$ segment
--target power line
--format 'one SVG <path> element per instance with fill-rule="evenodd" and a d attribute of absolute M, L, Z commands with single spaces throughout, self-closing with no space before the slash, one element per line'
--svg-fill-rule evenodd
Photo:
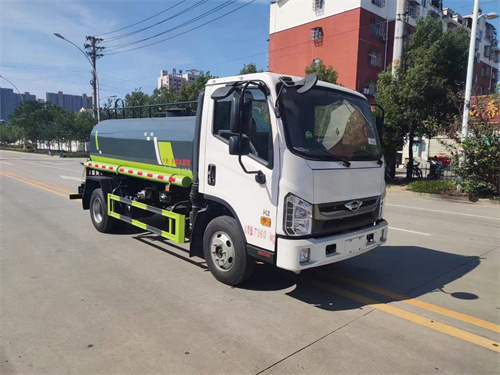
<path fill-rule="evenodd" d="M 256 1 L 257 0 L 252 0 L 248 2 L 239 7 L 232 10 L 218 17 L 213 19 L 198 26 L 185 31 L 168 38 L 141 46 L 126 50 L 115 52 L 110 53 L 105 55 L 111 55 L 128 52 L 140 49 L 160 43 L 177 37 L 183 35 L 200 28 L 206 25 L 216 21 L 243 8 L 247 6 Z"/>
<path fill-rule="evenodd" d="M 181 24 L 169 29 L 165 31 L 149 37 L 136 41 L 123 44 L 119 45 L 111 46 L 106 49 L 113 50 L 128 47 L 149 40 L 176 30 L 195 22 L 212 14 L 217 12 L 226 7 L 232 4 L 238 0 L 229 0 L 224 3 L 204 13 Z"/>
<path fill-rule="evenodd" d="M 112 34 L 129 28 L 149 20 L 172 9 L 177 6 L 185 2 L 187 0 L 183 0 L 178 3 L 162 11 L 142 20 L 135 23 L 119 29 L 98 35 L 98 37 L 103 37 L 101 36 Z"/>
<path fill-rule="evenodd" d="M 198 7 L 206 3 L 209 0 L 200 0 L 200 1 L 185 9 L 152 25 L 143 28 L 138 30 L 106 39 L 106 42 L 112 42 L 116 40 L 122 39 L 127 37 L 138 33 L 144 31 L 161 24 L 166 22 L 179 16 L 181 16 Z"/>

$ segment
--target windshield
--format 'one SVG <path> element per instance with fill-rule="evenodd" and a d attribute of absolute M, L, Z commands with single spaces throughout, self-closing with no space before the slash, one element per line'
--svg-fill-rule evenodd
<path fill-rule="evenodd" d="M 360 97 L 332 89 L 318 86 L 303 94 L 298 94 L 297 90 L 284 88 L 280 98 L 288 145 L 293 151 L 306 157 L 321 160 L 378 160 L 381 156 L 381 149 L 368 102 Z"/>

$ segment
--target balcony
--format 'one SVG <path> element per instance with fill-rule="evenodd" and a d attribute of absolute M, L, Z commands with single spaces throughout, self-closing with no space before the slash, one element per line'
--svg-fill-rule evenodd
<path fill-rule="evenodd" d="M 416 19 L 420 18 L 420 3 L 415 0 L 412 0 L 408 1 L 408 15 L 413 18 Z"/>
<path fill-rule="evenodd" d="M 431 6 L 440 10 L 442 10 L 442 0 L 431 0 L 430 2 Z"/>

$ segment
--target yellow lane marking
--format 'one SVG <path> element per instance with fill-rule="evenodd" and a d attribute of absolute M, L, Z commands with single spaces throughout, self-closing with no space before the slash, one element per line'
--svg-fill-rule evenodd
<path fill-rule="evenodd" d="M 62 188 L 47 184 L 37 180 L 31 179 L 31 178 L 19 175 L 12 172 L 7 171 L 3 170 L 0 170 L 1 173 L 8 175 L 15 178 L 20 179 L 37 184 L 38 185 L 42 185 L 48 188 L 57 190 L 64 193 L 73 194 L 74 192 Z"/>
<path fill-rule="evenodd" d="M 11 178 L 29 185 L 41 190 L 58 195 L 65 198 L 68 198 L 68 196 L 59 192 L 52 190 L 27 181 L 23 179 L 16 177 L 15 177 L 0 170 L 0 175 L 3 175 L 7 177 Z"/>
<path fill-rule="evenodd" d="M 459 329 L 403 310 L 352 292 L 321 282 L 315 280 L 311 280 L 312 284 L 318 287 L 336 294 L 372 307 L 379 310 L 417 324 L 462 340 L 471 343 L 478 345 L 491 350 L 500 354 L 500 343 L 471 333 Z"/>
<path fill-rule="evenodd" d="M 333 278 L 344 282 L 391 298 L 397 301 L 401 301 L 424 309 L 430 311 L 438 313 L 471 324 L 494 331 L 495 332 L 500 333 L 500 326 L 496 324 L 465 314 L 451 310 L 412 298 L 400 294 L 385 290 L 381 288 L 359 281 L 344 276 L 336 275 Z"/>

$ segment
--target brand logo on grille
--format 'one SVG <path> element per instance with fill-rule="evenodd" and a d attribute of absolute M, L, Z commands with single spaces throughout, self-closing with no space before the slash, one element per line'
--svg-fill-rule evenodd
<path fill-rule="evenodd" d="M 350 201 L 344 204 L 345 207 L 351 211 L 356 211 L 362 206 L 363 202 L 362 201 L 358 201 L 354 200 L 356 201 Z"/>

